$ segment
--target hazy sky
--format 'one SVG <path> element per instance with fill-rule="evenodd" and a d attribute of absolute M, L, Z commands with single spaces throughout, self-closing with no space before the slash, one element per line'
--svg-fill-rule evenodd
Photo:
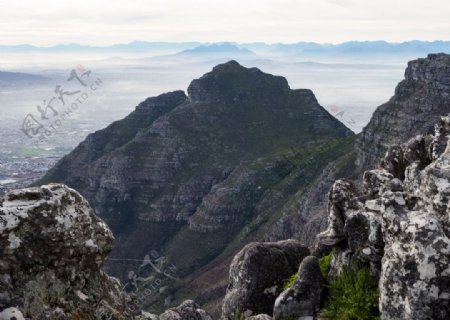
<path fill-rule="evenodd" d="M 77 43 L 97 45 L 104 45 L 129 42 L 134 40 L 157 41 L 188 41 L 289 42 L 308 41 L 336 43 L 351 40 L 385 40 L 395 42 L 415 39 L 424 40 L 450 40 L 450 0 L 444 0 L 185 0 L 51 0 L 43 1 L 21 0 L 0 0 L 0 44 L 22 44 L 49 45 L 61 43 Z"/>

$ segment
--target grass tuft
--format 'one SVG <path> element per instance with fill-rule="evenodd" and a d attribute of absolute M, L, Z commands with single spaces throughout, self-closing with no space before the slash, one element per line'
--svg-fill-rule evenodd
<path fill-rule="evenodd" d="M 321 272 L 324 278 L 326 279 L 330 270 L 333 253 L 331 250 L 330 253 L 327 255 L 319 259 L 319 264 Z"/>
<path fill-rule="evenodd" d="M 285 290 L 292 287 L 292 286 L 295 282 L 296 281 L 298 280 L 298 274 L 296 274 L 298 273 L 294 274 L 289 278 L 284 281 L 283 285 L 283 289 Z"/>
<path fill-rule="evenodd" d="M 372 278 L 367 268 L 362 268 L 357 271 L 345 269 L 334 279 L 330 281 L 329 288 L 329 299 L 321 316 L 327 319 L 348 320 L 374 320 L 379 319 L 378 299 L 379 295 L 377 283 Z"/>

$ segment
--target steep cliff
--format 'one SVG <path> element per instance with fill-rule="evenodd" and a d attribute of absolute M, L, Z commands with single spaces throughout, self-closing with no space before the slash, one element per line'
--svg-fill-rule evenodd
<path fill-rule="evenodd" d="M 401 143 L 418 134 L 428 133 L 432 131 L 434 123 L 439 120 L 440 116 L 450 113 L 450 54 L 430 54 L 427 58 L 419 59 L 409 62 L 405 74 L 405 79 L 397 86 L 394 96 L 386 103 L 378 107 L 368 124 L 364 129 L 355 146 L 358 154 L 357 161 L 360 173 L 375 167 L 390 145 Z"/>

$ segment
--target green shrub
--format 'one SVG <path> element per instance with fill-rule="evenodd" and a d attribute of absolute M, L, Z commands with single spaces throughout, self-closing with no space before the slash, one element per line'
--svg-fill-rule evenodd
<path fill-rule="evenodd" d="M 324 310 L 322 316 L 328 319 L 347 320 L 372 320 L 379 319 L 378 300 L 379 293 L 377 284 L 372 278 L 367 268 L 362 268 L 356 271 L 344 269 L 337 278 L 330 281 L 329 286 L 329 297 Z"/>
<path fill-rule="evenodd" d="M 296 274 L 298 273 L 294 274 L 289 278 L 284 281 L 283 285 L 283 289 L 285 290 L 289 288 L 291 288 L 294 283 L 294 282 L 298 280 L 298 274 Z"/>
<path fill-rule="evenodd" d="M 241 312 L 238 308 L 236 308 L 234 314 L 234 320 L 244 320 L 246 319 L 245 314 Z"/>
<path fill-rule="evenodd" d="M 331 267 L 331 264 L 333 253 L 331 250 L 330 253 L 327 255 L 319 259 L 319 263 L 320 269 L 324 278 L 327 278 Z"/>

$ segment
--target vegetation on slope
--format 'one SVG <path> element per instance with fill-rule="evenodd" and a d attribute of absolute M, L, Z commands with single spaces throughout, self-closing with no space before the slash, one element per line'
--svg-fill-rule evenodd
<path fill-rule="evenodd" d="M 322 315 L 325 319 L 348 320 L 372 320 L 379 319 L 378 300 L 379 295 L 377 283 L 374 281 L 367 268 L 362 268 L 358 270 L 343 269 L 337 277 L 329 282 L 329 297 Z"/>

